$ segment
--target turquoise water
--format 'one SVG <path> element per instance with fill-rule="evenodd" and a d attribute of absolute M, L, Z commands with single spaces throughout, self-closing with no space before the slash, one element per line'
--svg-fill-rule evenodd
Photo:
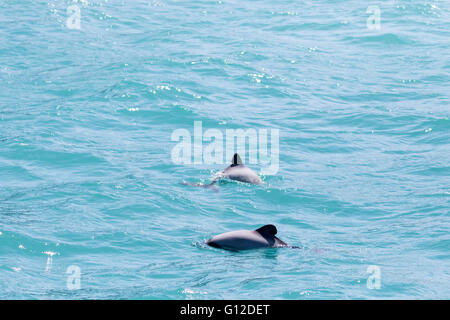
<path fill-rule="evenodd" d="M 309 299 L 450 298 L 450 129 L 450 3 L 446 1 L 226 1 L 122 1 L 108 0 L 68 1 L 58 0 L 36 1 L 0 0 L 0 299 L 19 299 Z M 171 133 L 180 127 L 193 131 L 194 121 L 202 121 L 204 129 L 279 129 L 279 172 L 261 177 L 265 183 L 257 186 L 225 181 L 219 184 L 219 192 L 180 184 L 184 181 L 205 183 L 226 164 L 183 165 L 173 163 Z M 206 247 L 204 241 L 215 234 L 238 229 L 254 229 L 269 223 L 276 224 L 281 239 L 302 249 L 270 249 L 235 253 Z M 68 29 L 66 8 L 73 4 L 79 7 L 81 29 Z M 381 30 L 367 27 L 368 6 L 379 5 Z M 69 266 L 80 268 L 80 287 L 68 287 Z M 370 290 L 368 266 L 378 268 L 381 287 Z M 248 165 L 258 171 L 259 164 Z"/>

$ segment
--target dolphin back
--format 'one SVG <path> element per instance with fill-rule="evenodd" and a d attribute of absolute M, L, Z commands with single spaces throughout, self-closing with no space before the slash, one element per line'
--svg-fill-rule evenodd
<path fill-rule="evenodd" d="M 226 169 L 222 171 L 222 177 L 243 182 L 255 184 L 262 184 L 261 178 L 252 170 L 244 165 L 239 155 L 235 153 L 232 159 L 232 163 Z"/>

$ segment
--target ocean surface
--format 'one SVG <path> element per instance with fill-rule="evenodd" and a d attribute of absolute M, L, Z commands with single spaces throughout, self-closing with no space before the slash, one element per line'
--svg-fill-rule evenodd
<path fill-rule="evenodd" d="M 0 0 L 0 299 L 444 299 L 450 299 L 450 1 L 404 1 L 270 0 L 174 1 L 57 0 L 37 1 Z M 181 184 L 185 182 L 205 183 L 229 164 L 178 164 L 170 157 L 175 144 L 170 135 L 179 128 L 192 132 L 196 120 L 206 129 L 279 129 L 279 171 L 273 175 L 261 175 L 263 185 L 252 185 L 225 180 L 217 184 L 220 192 Z M 232 252 L 207 247 L 204 242 L 213 235 L 237 229 L 255 229 L 266 224 L 277 225 L 279 238 L 301 249 L 287 248 Z M 258 173 L 262 164 L 247 164 Z"/>

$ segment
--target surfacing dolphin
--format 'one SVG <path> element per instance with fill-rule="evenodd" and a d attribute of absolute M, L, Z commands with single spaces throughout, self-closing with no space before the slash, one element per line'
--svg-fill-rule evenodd
<path fill-rule="evenodd" d="M 213 237 L 205 242 L 211 247 L 234 251 L 264 248 L 275 248 L 286 247 L 295 248 L 297 247 L 292 247 L 275 236 L 277 233 L 277 228 L 273 225 L 266 225 L 255 230 L 241 230 L 224 233 Z"/>
<path fill-rule="evenodd" d="M 237 153 L 233 155 L 232 164 L 222 171 L 217 174 L 216 175 L 211 183 L 206 185 L 195 183 L 184 183 L 182 184 L 200 187 L 211 188 L 218 192 L 217 187 L 213 185 L 220 179 L 225 178 L 242 182 L 254 184 L 262 184 L 261 178 L 252 170 L 244 165 L 239 155 Z"/>

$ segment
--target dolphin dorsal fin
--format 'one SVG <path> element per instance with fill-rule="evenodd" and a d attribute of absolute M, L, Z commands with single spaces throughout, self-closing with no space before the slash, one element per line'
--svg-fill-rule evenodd
<path fill-rule="evenodd" d="M 236 153 L 235 153 L 232 160 L 232 165 L 241 165 L 243 164 L 241 159 L 239 155 Z"/>
<path fill-rule="evenodd" d="M 275 236 L 277 233 L 277 228 L 273 225 L 266 225 L 264 226 L 259 228 L 254 231 L 256 231 L 260 233 L 262 235 L 266 235 Z"/>

